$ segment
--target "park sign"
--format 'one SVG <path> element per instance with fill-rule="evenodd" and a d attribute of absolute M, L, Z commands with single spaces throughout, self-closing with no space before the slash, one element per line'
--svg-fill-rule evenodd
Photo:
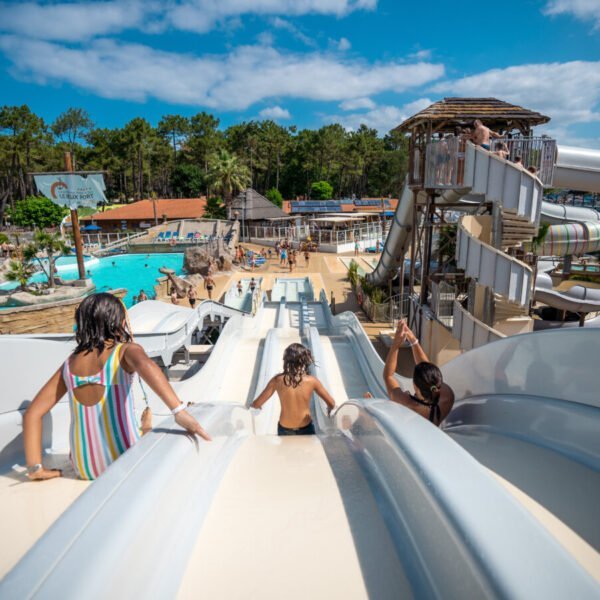
<path fill-rule="evenodd" d="M 35 174 L 34 177 L 37 188 L 46 198 L 59 205 L 68 207 L 73 210 L 79 207 L 96 207 L 98 203 L 107 202 L 104 194 L 105 186 L 102 174 L 90 174 L 84 175 L 65 173 L 60 174 Z"/>

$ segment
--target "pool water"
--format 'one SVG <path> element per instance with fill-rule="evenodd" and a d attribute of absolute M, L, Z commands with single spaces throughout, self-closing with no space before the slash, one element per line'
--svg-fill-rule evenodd
<path fill-rule="evenodd" d="M 158 278 L 163 276 L 157 269 L 164 267 L 174 270 L 177 275 L 181 275 L 183 271 L 183 253 L 159 254 L 125 254 L 99 258 L 85 258 L 85 265 L 87 276 L 91 278 L 96 286 L 96 291 L 106 291 L 110 289 L 123 288 L 127 289 L 127 295 L 123 298 L 127 307 L 133 305 L 133 299 L 143 288 L 149 297 L 154 296 L 154 288 Z M 78 274 L 76 258 L 72 256 L 58 258 L 57 267 L 59 276 L 66 280 L 73 280 L 78 278 Z M 47 278 L 44 273 L 40 272 L 31 277 L 30 282 L 45 282 Z M 6 282 L 0 285 L 0 289 L 7 290 L 13 289 L 19 285 L 12 282 Z"/>

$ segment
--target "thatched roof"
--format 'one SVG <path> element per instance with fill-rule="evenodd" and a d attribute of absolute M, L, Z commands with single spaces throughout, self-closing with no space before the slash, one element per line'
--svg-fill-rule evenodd
<path fill-rule="evenodd" d="M 257 221 L 276 218 L 286 218 L 288 215 L 282 210 L 256 191 L 249 188 L 239 194 L 232 202 L 230 214 L 230 218 L 234 218 L 234 212 L 238 210 L 240 219 L 251 221 Z"/>
<path fill-rule="evenodd" d="M 412 116 L 395 128 L 396 131 L 407 132 L 421 126 L 431 126 L 434 131 L 450 130 L 457 126 L 463 126 L 470 125 L 474 119 L 479 119 L 487 126 L 493 129 L 504 130 L 529 128 L 548 122 L 550 118 L 537 112 L 493 98 L 445 98 Z"/>

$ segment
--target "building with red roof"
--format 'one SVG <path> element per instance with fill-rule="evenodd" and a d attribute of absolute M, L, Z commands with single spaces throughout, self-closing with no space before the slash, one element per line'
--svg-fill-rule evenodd
<path fill-rule="evenodd" d="M 167 221 L 185 219 L 198 219 L 204 216 L 206 205 L 206 197 L 199 198 L 175 199 L 145 199 L 102 212 L 98 212 L 90 216 L 81 218 L 82 225 L 96 224 L 105 232 L 132 230 L 142 230 Z"/>

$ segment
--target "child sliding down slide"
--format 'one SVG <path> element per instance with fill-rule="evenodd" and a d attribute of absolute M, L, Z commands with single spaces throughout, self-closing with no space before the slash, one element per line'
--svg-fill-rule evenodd
<path fill-rule="evenodd" d="M 298 343 L 293 343 L 285 349 L 283 359 L 284 364 L 283 372 L 273 377 L 262 392 L 252 403 L 252 407 L 259 409 L 277 392 L 281 405 L 281 413 L 278 425 L 278 435 L 282 436 L 293 435 L 310 435 L 315 433 L 314 425 L 310 413 L 310 401 L 312 393 L 315 392 L 327 403 L 329 415 L 335 407 L 335 401 L 317 378 L 308 374 L 308 369 L 314 362 L 310 350 Z"/>

